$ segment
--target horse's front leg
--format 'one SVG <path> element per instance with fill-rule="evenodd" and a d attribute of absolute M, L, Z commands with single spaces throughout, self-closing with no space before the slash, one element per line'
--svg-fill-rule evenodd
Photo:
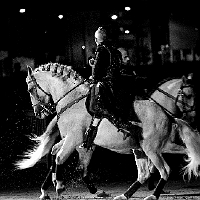
<path fill-rule="evenodd" d="M 47 175 L 44 181 L 41 186 L 41 194 L 39 198 L 41 200 L 45 200 L 50 199 L 48 192 L 48 190 L 52 183 L 52 181 L 54 185 L 55 182 L 54 181 L 56 181 L 56 176 L 53 181 L 53 178 L 53 177 L 55 173 L 55 169 L 56 165 L 55 160 L 55 156 L 50 154 L 52 153 L 50 151 L 49 154 L 47 156 L 47 164 L 48 170 L 49 170 Z"/>
<path fill-rule="evenodd" d="M 50 198 L 47 191 L 51 183 L 52 171 L 52 169 L 50 168 L 48 173 L 43 183 L 42 182 L 41 190 L 41 194 L 39 198 L 41 200 L 45 200 L 50 199 Z"/>
<path fill-rule="evenodd" d="M 63 182 L 63 169 L 62 165 L 69 157 L 75 149 L 76 145 L 76 142 L 73 133 L 69 133 L 69 131 L 65 138 L 61 141 L 60 142 L 56 147 L 53 152 L 56 153 L 54 152 L 58 153 L 56 155 L 56 192 L 58 197 L 58 199 L 61 195 L 65 190 L 65 186 Z"/>
<path fill-rule="evenodd" d="M 136 181 L 130 186 L 124 194 L 120 195 L 115 197 L 114 200 L 126 200 L 132 197 L 132 196 L 141 186 L 149 177 L 150 175 L 150 169 L 151 169 L 153 165 L 145 154 L 142 150 L 133 150 L 133 151 L 135 158 L 136 163 L 138 172 L 138 176 Z"/>
<path fill-rule="evenodd" d="M 51 176 L 55 189 L 56 187 L 56 192 L 58 196 L 62 196 L 61 195 L 65 190 L 65 186 L 63 182 L 63 174 L 64 170 L 62 166 L 62 164 L 56 164 L 56 161 L 55 161 L 57 153 L 59 152 L 65 140 L 65 138 L 62 139 L 62 140 L 55 144 L 52 148 L 51 153 L 54 159 L 54 165 L 51 166 L 53 167 L 52 174 L 52 178 Z"/>
<path fill-rule="evenodd" d="M 91 194 L 95 194 L 98 197 L 105 198 L 111 196 L 108 194 L 103 190 L 98 190 L 94 184 L 93 180 L 91 178 L 91 173 L 89 169 L 88 171 L 88 167 L 90 163 L 91 158 L 95 149 L 95 147 L 94 145 L 92 149 L 87 151 L 85 148 L 77 148 L 77 150 L 79 154 L 79 159 L 80 165 L 79 165 L 82 171 L 82 178 L 88 189 Z"/>
<path fill-rule="evenodd" d="M 64 172 L 63 164 L 59 164 L 61 165 L 56 165 L 55 174 L 55 178 L 56 184 L 55 184 L 57 196 L 60 197 L 63 192 L 64 192 L 66 188 L 65 187 L 63 176 Z"/>
<path fill-rule="evenodd" d="M 84 182 L 89 190 L 91 194 L 95 194 L 97 191 L 97 189 L 94 184 L 92 180 L 91 181 L 90 173 L 88 173 L 88 167 L 93 153 L 95 148 L 95 146 L 93 146 L 93 149 L 87 151 L 85 148 L 77 148 L 77 150 L 79 154 L 79 167 L 81 168 L 82 174 L 82 178 Z"/>

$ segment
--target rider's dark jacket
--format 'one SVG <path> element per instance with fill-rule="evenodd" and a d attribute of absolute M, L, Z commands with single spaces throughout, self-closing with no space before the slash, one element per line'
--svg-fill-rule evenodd
<path fill-rule="evenodd" d="M 91 93 L 93 93 L 91 101 L 95 104 L 97 103 L 100 107 L 105 107 L 105 101 L 109 101 L 108 100 L 107 98 L 112 99 L 117 95 L 117 89 L 120 76 L 120 66 L 122 62 L 121 61 L 121 56 L 119 52 L 113 46 L 108 43 L 101 43 L 101 44 L 97 46 L 95 57 L 95 64 L 92 72 L 92 76 L 94 85 L 92 89 L 90 90 L 95 90 Z"/>
<path fill-rule="evenodd" d="M 96 51 L 95 64 L 94 69 L 92 73 L 92 76 L 95 83 L 99 82 L 103 82 L 104 83 L 109 84 L 110 87 L 114 87 L 116 83 L 119 79 L 120 75 L 120 71 L 121 59 L 120 55 L 116 49 L 111 45 L 108 43 L 103 43 L 97 47 Z M 113 89 L 115 88 L 110 88 Z"/>

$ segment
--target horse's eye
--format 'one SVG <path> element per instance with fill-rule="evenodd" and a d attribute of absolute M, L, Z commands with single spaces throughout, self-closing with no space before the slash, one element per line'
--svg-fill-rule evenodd
<path fill-rule="evenodd" d="M 32 93 L 32 89 L 33 88 L 26 90 L 30 93 Z"/>
<path fill-rule="evenodd" d="M 32 88 L 28 88 L 28 91 L 31 95 L 34 91 L 35 87 L 30 87 Z"/>
<path fill-rule="evenodd" d="M 194 96 L 191 94 L 190 94 L 186 96 L 188 97 L 186 98 L 190 99 Z"/>

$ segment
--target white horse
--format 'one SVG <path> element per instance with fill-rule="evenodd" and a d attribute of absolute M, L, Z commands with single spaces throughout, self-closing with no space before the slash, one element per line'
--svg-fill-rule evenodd
<path fill-rule="evenodd" d="M 122 154 L 127 154 L 134 153 L 138 172 L 138 178 L 125 193 L 113 199 L 129 199 L 137 190 L 148 178 L 150 174 L 150 168 L 154 165 L 158 170 L 161 177 L 152 195 L 144 199 L 158 199 L 162 190 L 168 179 L 171 170 L 163 158 L 162 153 L 185 153 L 188 157 L 188 165 L 184 168 L 190 179 L 192 172 L 195 176 L 199 176 L 198 167 L 200 163 L 200 136 L 187 122 L 174 117 L 180 117 L 179 113 L 184 114 L 184 120 L 193 121 L 195 114 L 194 93 L 191 81 L 184 77 L 180 79 L 173 79 L 164 83 L 151 95 L 150 100 L 144 100 L 134 101 L 133 108 L 141 122 L 136 124 L 136 131 L 140 130 L 141 139 L 139 148 L 135 146 L 134 135 L 137 133 L 132 133 L 133 137 L 128 137 L 124 140 L 124 134 L 117 129 L 111 122 L 104 118 L 99 125 L 97 135 L 94 141 L 94 144 Z M 76 72 L 69 67 L 55 63 L 51 63 L 41 66 L 33 71 L 30 67 L 28 70 L 27 82 L 35 115 L 44 118 L 48 113 L 50 98 L 52 97 L 57 113 L 54 123 L 58 124 L 59 130 L 62 138 L 61 142 L 54 146 L 53 151 L 56 155 L 56 163 L 59 165 L 65 161 L 75 149 L 79 152 L 79 157 L 84 171 L 83 178 L 89 186 L 90 192 L 96 188 L 88 182 L 87 171 L 87 167 L 90 161 L 93 151 L 85 151 L 85 149 L 80 149 L 78 145 L 82 144 L 85 131 L 89 127 L 92 117 L 87 111 L 85 104 L 87 94 L 89 90 L 88 83 L 83 80 Z M 35 140 L 39 141 L 33 150 L 27 152 L 24 159 L 16 163 L 17 167 L 21 169 L 32 167 L 45 155 L 52 149 L 53 144 L 55 137 L 55 133 L 45 134 Z M 177 132 L 185 145 L 185 147 L 180 147 L 171 142 L 175 132 Z M 176 131 L 173 131 L 173 124 L 177 125 Z M 57 183 L 57 190 L 59 187 L 59 183 Z"/>

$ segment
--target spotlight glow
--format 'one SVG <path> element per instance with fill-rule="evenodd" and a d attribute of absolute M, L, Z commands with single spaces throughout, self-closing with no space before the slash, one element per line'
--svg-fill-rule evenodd
<path fill-rule="evenodd" d="M 125 8 L 126 11 L 130 11 L 132 9 L 129 7 L 125 7 Z"/>
<path fill-rule="evenodd" d="M 128 34 L 131 32 L 129 30 L 125 30 L 125 33 Z"/>
<path fill-rule="evenodd" d="M 58 18 L 61 19 L 63 18 L 63 15 L 60 14 L 59 16 L 58 14 Z"/>
<path fill-rule="evenodd" d="M 112 14 L 111 19 L 115 20 L 119 17 L 117 15 L 113 15 Z"/>
<path fill-rule="evenodd" d="M 26 10 L 24 9 L 20 9 L 19 12 L 21 13 L 25 13 Z"/>

